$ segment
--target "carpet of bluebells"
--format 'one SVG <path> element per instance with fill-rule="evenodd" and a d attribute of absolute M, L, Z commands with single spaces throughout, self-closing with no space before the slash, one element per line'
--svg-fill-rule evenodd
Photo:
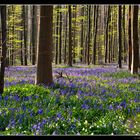
<path fill-rule="evenodd" d="M 104 135 L 102 134 L 111 135 L 140 135 L 140 81 L 137 75 L 132 76 L 127 70 L 123 69 L 120 70 L 115 67 L 95 67 L 89 68 L 85 67 L 61 68 L 53 68 L 54 83 L 49 87 L 43 86 L 38 86 L 34 85 L 35 79 L 36 67 L 24 67 L 16 66 L 12 67 L 6 68 L 5 85 L 5 89 L 4 93 L 0 98 L 0 135 Z M 58 72 L 63 72 L 63 77 L 59 78 L 56 76 Z"/>

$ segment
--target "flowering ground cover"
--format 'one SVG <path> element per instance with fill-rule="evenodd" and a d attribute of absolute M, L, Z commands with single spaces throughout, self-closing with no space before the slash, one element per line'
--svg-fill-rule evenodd
<path fill-rule="evenodd" d="M 71 68 L 65 67 L 57 68 L 53 68 L 54 82 L 50 87 L 40 86 L 34 85 L 36 68 L 34 67 L 24 67 L 15 66 L 6 69 L 5 84 L 5 89 L 4 93 L 0 98 L 0 134 L 3 135 L 100 135 L 104 134 L 113 135 L 118 135 L 122 134 L 127 135 L 132 134 L 136 135 L 140 134 L 140 81 L 138 76 L 129 74 L 125 69 L 120 70 L 114 67 L 75 67 Z M 63 71 L 63 78 L 57 78 L 57 74 Z"/>

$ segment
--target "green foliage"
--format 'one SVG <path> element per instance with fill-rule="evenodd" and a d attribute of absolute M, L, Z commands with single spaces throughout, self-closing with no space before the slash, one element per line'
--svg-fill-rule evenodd
<path fill-rule="evenodd" d="M 118 79 L 126 78 L 133 77 L 137 77 L 139 75 L 134 74 L 133 76 L 130 72 L 122 71 L 120 72 L 110 73 L 106 73 L 102 76 L 115 78 Z"/>

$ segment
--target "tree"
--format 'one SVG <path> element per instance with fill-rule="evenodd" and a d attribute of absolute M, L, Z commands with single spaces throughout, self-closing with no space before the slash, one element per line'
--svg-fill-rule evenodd
<path fill-rule="evenodd" d="M 37 55 L 37 71 L 36 80 L 36 84 L 40 84 L 49 85 L 53 83 L 52 68 L 52 54 L 53 40 L 52 36 L 53 30 L 53 6 L 41 6 L 40 21 L 40 26 L 39 43 Z"/>
<path fill-rule="evenodd" d="M 63 12 L 59 11 L 59 18 L 60 16 L 59 23 L 59 27 L 60 25 L 59 30 L 59 64 L 61 64 L 62 58 L 61 60 L 62 54 L 62 13 Z M 59 6 L 59 7 L 61 11 L 61 6 Z"/>
<path fill-rule="evenodd" d="M 26 19 L 26 9 L 24 5 L 22 9 L 23 10 L 22 13 L 23 11 L 22 15 L 24 28 L 24 60 L 26 66 L 27 64 L 27 35 L 26 22 L 27 22 Z"/>
<path fill-rule="evenodd" d="M 65 37 L 64 50 L 64 64 L 66 64 L 67 60 L 67 42 L 68 38 L 67 40 L 68 34 L 68 26 L 67 28 L 68 24 L 68 11 L 66 11 L 65 16 L 65 27 L 64 25 L 65 29 Z M 67 6 L 66 7 L 67 9 Z"/>
<path fill-rule="evenodd" d="M 128 18 L 128 46 L 129 44 L 128 49 L 128 70 L 131 70 L 132 56 L 132 42 L 131 38 L 132 40 L 131 35 L 131 5 L 129 5 L 129 9 Z"/>
<path fill-rule="evenodd" d="M 123 53 L 124 59 L 123 57 L 125 64 L 127 61 L 127 56 L 126 52 L 127 48 L 126 50 L 126 44 L 125 31 L 125 4 L 123 7 L 123 45 L 124 55 Z"/>
<path fill-rule="evenodd" d="M 83 51 L 84 47 L 83 49 L 84 43 L 83 45 L 84 34 L 84 30 L 83 32 L 84 26 L 84 21 L 82 17 L 81 22 L 81 39 L 80 37 L 81 41 L 80 39 L 81 53 L 80 51 L 81 54 L 80 59 L 83 64 Z M 82 6 L 81 9 L 81 15 L 83 18 L 84 14 L 84 6 Z"/>
<path fill-rule="evenodd" d="M 89 66 L 90 63 L 90 54 L 91 42 L 91 38 L 90 40 L 91 34 L 91 5 L 88 5 L 87 9 L 88 7 L 88 42 L 87 55 L 87 62 Z"/>
<path fill-rule="evenodd" d="M 38 24 L 39 26 L 37 17 L 38 15 L 38 6 L 33 6 L 33 11 L 32 26 L 32 65 L 35 65 L 36 61 L 36 51 L 38 40 L 38 33 L 37 35 L 38 31 L 38 27 L 39 29 Z"/>
<path fill-rule="evenodd" d="M 1 13 L 1 19 L 2 33 L 2 55 L 1 60 L 0 75 L 0 94 L 2 94 L 4 89 L 4 78 L 5 70 L 6 60 L 7 46 L 6 47 L 7 36 L 6 21 L 6 6 L 2 6 L 0 7 Z"/>
<path fill-rule="evenodd" d="M 72 66 L 72 35 L 71 28 L 72 30 L 71 25 L 71 5 L 68 6 L 69 16 L 69 52 L 68 65 L 71 66 Z"/>
<path fill-rule="evenodd" d="M 132 57 L 131 72 L 132 74 L 136 74 L 138 73 L 139 61 L 139 51 L 138 36 L 138 7 L 139 6 L 136 5 L 132 6 L 132 11 L 131 11 L 133 16 L 132 17 L 131 32 L 132 30 Z"/>
<path fill-rule="evenodd" d="M 110 19 L 110 15 L 111 9 L 109 5 L 108 7 L 108 13 L 107 17 L 106 30 L 106 40 L 105 44 L 106 42 L 105 47 L 106 47 L 105 50 L 105 63 L 107 63 L 108 49 L 108 24 Z"/>
<path fill-rule="evenodd" d="M 93 62 L 94 66 L 96 63 L 96 40 L 97 36 L 98 22 L 98 13 L 99 9 L 98 11 L 99 7 L 100 6 L 96 6 L 96 14 L 95 25 L 95 29 L 94 38 L 93 51 Z"/>
<path fill-rule="evenodd" d="M 122 60 L 121 62 L 122 56 L 122 34 L 121 29 L 122 31 L 121 26 L 121 20 L 122 14 L 121 9 L 121 5 L 119 5 L 119 7 L 118 11 L 119 9 L 118 13 L 119 11 L 118 18 L 118 23 L 119 27 L 118 25 L 119 37 L 119 42 L 118 55 L 118 60 L 119 68 L 122 68 Z"/>
<path fill-rule="evenodd" d="M 58 64 L 58 54 L 59 40 L 58 38 L 59 34 L 59 26 L 58 28 L 59 24 L 59 10 L 58 12 L 59 6 L 57 6 L 57 8 L 56 6 L 57 12 L 56 17 L 57 15 L 56 20 L 57 20 L 56 23 L 56 41 L 55 50 L 56 48 L 55 53 L 55 64 Z"/>

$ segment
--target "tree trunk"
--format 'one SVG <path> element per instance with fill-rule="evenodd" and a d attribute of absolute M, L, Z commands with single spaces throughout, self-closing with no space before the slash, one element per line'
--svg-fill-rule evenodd
<path fill-rule="evenodd" d="M 106 40 L 105 44 L 106 42 L 105 47 L 105 63 L 107 63 L 108 49 L 108 25 L 110 17 L 110 13 L 111 9 L 109 5 L 108 7 L 108 13 L 107 17 L 106 30 Z"/>
<path fill-rule="evenodd" d="M 25 6 L 23 6 L 23 15 L 24 29 L 24 62 L 26 66 L 27 64 L 27 34 L 26 29 L 27 31 L 26 24 L 26 17 L 25 13 L 26 15 Z"/>
<path fill-rule="evenodd" d="M 37 10 L 38 7 L 33 5 L 33 12 L 32 16 L 33 14 L 32 25 L 32 65 L 35 65 L 36 61 L 36 55 L 37 41 L 37 35 L 38 27 L 37 16 L 37 12 L 38 8 Z"/>
<path fill-rule="evenodd" d="M 84 25 L 84 20 L 82 18 L 81 23 L 81 41 L 80 42 L 81 46 L 81 50 L 80 54 L 81 52 L 80 60 L 82 64 L 83 62 L 83 48 L 84 50 L 83 45 L 84 47 L 83 40 L 84 36 L 82 35 L 84 35 L 84 31 L 83 30 L 84 26 L 83 23 Z M 81 10 L 81 16 L 84 16 L 84 7 L 82 7 Z"/>
<path fill-rule="evenodd" d="M 73 63 L 76 63 L 76 48 L 77 42 L 76 39 L 77 41 L 76 36 L 76 27 L 77 23 L 76 25 L 77 20 L 76 22 L 77 14 L 77 6 L 76 5 L 72 6 L 75 8 L 75 12 L 73 14 L 74 21 L 73 26 L 74 24 L 73 31 Z"/>
<path fill-rule="evenodd" d="M 96 62 L 96 40 L 97 36 L 98 22 L 98 12 L 99 6 L 97 6 L 96 11 L 96 20 L 95 27 L 94 40 L 93 53 L 93 63 L 95 66 Z"/>
<path fill-rule="evenodd" d="M 53 30 L 53 6 L 41 6 L 40 21 L 40 29 L 39 44 L 37 56 L 37 71 L 36 80 L 36 84 L 40 84 L 49 85 L 53 83 L 52 68 L 52 54 L 53 40 L 52 36 Z"/>
<path fill-rule="evenodd" d="M 21 43 L 20 47 L 21 51 L 20 52 L 20 61 L 22 66 L 23 64 L 23 31 L 20 31 L 20 37 Z M 23 26 L 22 23 L 24 22 L 21 22 L 21 26 Z"/>
<path fill-rule="evenodd" d="M 56 29 L 56 45 L 55 48 L 56 46 L 55 51 L 55 64 L 58 64 L 58 52 L 59 42 L 58 38 L 59 32 L 59 26 L 58 28 L 59 24 L 59 13 L 57 10 L 57 17 L 56 21 L 57 19 L 56 23 L 57 21 L 56 26 L 57 26 Z M 58 10 L 59 6 L 56 7 L 57 9 Z"/>
<path fill-rule="evenodd" d="M 91 41 L 90 39 L 91 35 L 91 6 L 89 4 L 88 9 L 88 42 L 87 55 L 87 60 L 88 66 L 90 63 L 90 55 Z"/>
<path fill-rule="evenodd" d="M 126 43 L 125 32 L 125 4 L 123 7 L 123 44 L 124 50 L 123 48 L 124 52 L 124 56 L 123 60 L 124 58 L 124 63 L 128 62 L 127 61 L 127 56 L 126 49 L 127 51 L 126 47 Z"/>
<path fill-rule="evenodd" d="M 128 52 L 128 70 L 131 71 L 132 55 L 132 42 L 131 38 L 132 40 L 131 33 L 131 16 L 132 18 L 131 13 L 131 7 L 129 4 L 129 11 L 128 15 L 129 13 L 128 18 L 129 18 L 128 21 L 128 45 L 129 43 Z"/>
<path fill-rule="evenodd" d="M 136 6 L 132 6 L 132 16 L 133 14 L 132 21 L 132 27 L 131 25 L 132 29 L 131 27 L 132 31 L 131 29 L 132 33 L 132 57 L 131 72 L 132 74 L 136 74 L 138 73 L 139 61 L 139 51 L 138 36 L 138 5 L 134 5 Z"/>
<path fill-rule="evenodd" d="M 62 49 L 62 13 L 60 10 L 59 15 L 60 17 L 59 21 L 60 25 L 59 23 L 60 27 L 59 28 L 59 63 L 60 65 L 62 61 L 61 56 L 62 58 L 62 51 L 61 53 Z M 59 6 L 59 8 L 61 11 L 61 6 Z"/>
<path fill-rule="evenodd" d="M 118 19 L 118 23 L 119 27 L 118 25 L 119 37 L 119 44 L 118 57 L 118 62 L 119 68 L 122 68 L 122 60 L 121 62 L 122 56 L 122 34 L 121 29 L 122 31 L 121 26 L 121 19 L 122 15 L 121 8 L 121 4 L 119 7 L 119 14 Z"/>
<path fill-rule="evenodd" d="M 71 8 L 70 4 L 68 8 L 69 14 L 69 54 L 68 65 L 71 66 L 72 66 L 72 34 L 71 29 L 72 31 L 71 22 Z"/>
<path fill-rule="evenodd" d="M 64 51 L 64 64 L 66 64 L 67 60 L 67 38 L 68 34 L 67 36 L 68 32 L 67 26 L 68 24 L 68 12 L 66 10 L 65 24 L 66 22 L 65 31 L 65 38 Z M 66 7 L 67 9 L 67 6 Z"/>
<path fill-rule="evenodd" d="M 1 13 L 1 18 L 2 32 L 2 55 L 1 60 L 0 75 L 0 94 L 2 94 L 4 90 L 4 78 L 5 72 L 6 58 L 7 48 L 6 44 L 7 40 L 7 35 L 6 20 L 6 6 L 2 6 L 0 7 Z"/>

